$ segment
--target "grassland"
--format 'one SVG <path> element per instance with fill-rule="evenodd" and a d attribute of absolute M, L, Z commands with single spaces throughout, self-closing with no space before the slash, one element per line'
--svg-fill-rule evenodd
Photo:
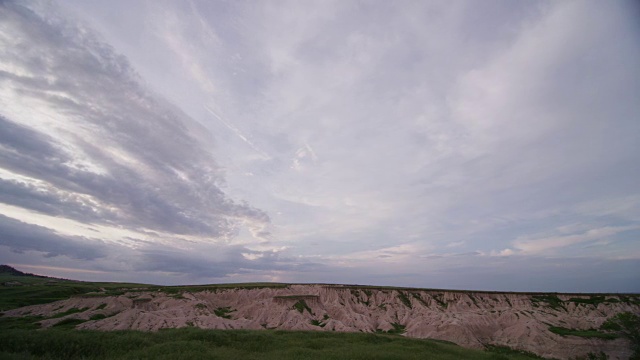
<path fill-rule="evenodd" d="M 600 338 L 610 340 L 620 337 L 616 334 L 612 333 L 607 333 L 600 331 L 596 329 L 590 329 L 586 330 L 572 329 L 561 327 L 555 326 L 551 326 L 548 330 L 552 332 L 562 336 L 568 336 L 566 335 L 575 336 L 589 338 Z"/>
<path fill-rule="evenodd" d="M 211 285 L 176 286 L 161 286 L 145 284 L 104 282 L 88 282 L 32 276 L 6 274 L 0 273 L 0 298 L 0 312 L 19 307 L 47 303 L 72 297 L 96 297 L 121 295 L 126 292 L 147 291 L 161 291 L 171 295 L 180 296 L 183 292 L 214 291 L 227 289 L 248 288 L 280 288 L 289 286 L 288 284 L 274 283 L 215 284 Z"/>
<path fill-rule="evenodd" d="M 105 296 L 122 294 L 129 289 L 148 289 L 152 286 L 142 284 L 120 283 L 82 282 L 77 281 L 30 276 L 18 276 L 14 275 L 0 274 L 0 284 L 9 284 L 0 286 L 0 311 L 31 305 L 47 303 L 59 300 L 67 299 L 74 296 L 92 295 L 101 296 Z"/>
<path fill-rule="evenodd" d="M 297 332 L 286 331 L 206 330 L 195 328 L 167 329 L 155 333 L 130 331 L 103 332 L 72 330 L 62 327 L 38 331 L 22 329 L 2 330 L 0 334 L 0 358 L 5 359 L 212 359 L 391 359 L 418 359 L 451 360 L 457 359 L 518 360 L 536 359 L 538 357 L 502 349 L 488 351 L 470 350 L 448 343 L 430 340 L 409 339 L 400 336 L 357 333 Z"/>

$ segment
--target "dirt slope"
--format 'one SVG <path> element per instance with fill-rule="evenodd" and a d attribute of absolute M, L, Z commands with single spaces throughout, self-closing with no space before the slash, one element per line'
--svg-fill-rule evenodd
<path fill-rule="evenodd" d="M 169 295 L 163 292 L 133 292 L 115 297 L 79 297 L 43 305 L 31 306 L 7 311 L 4 316 L 40 315 L 49 317 L 75 309 L 82 311 L 60 317 L 43 320 L 42 325 L 47 327 L 67 318 L 88 320 L 76 327 L 83 329 L 112 330 L 128 329 L 149 330 L 189 326 L 219 329 L 271 329 L 364 332 L 388 331 L 400 333 L 410 337 L 447 340 L 466 347 L 481 348 L 487 344 L 502 345 L 533 352 L 541 356 L 566 359 L 602 351 L 612 359 L 627 359 L 632 352 L 626 339 L 609 340 L 558 335 L 549 331 L 549 326 L 559 326 L 570 329 L 596 329 L 610 317 L 622 312 L 640 313 L 638 297 L 607 295 L 594 302 L 590 295 L 548 295 L 417 290 L 399 290 L 317 285 L 291 285 L 287 288 L 231 289 Z M 106 318 L 95 320 L 88 319 L 102 313 Z"/>

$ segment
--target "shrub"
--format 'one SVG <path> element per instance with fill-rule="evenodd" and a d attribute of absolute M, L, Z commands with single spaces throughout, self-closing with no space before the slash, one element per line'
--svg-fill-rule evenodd
<path fill-rule="evenodd" d="M 637 315 L 630 312 L 624 312 L 616 315 L 606 321 L 600 328 L 602 330 L 615 333 L 630 340 L 632 348 L 635 352 L 631 359 L 640 359 L 640 316 Z"/>
<path fill-rule="evenodd" d="M 229 319 L 231 318 L 230 313 L 236 311 L 228 307 L 222 307 L 215 309 L 214 312 L 216 316 L 224 318 Z"/>
<path fill-rule="evenodd" d="M 293 306 L 293 308 L 297 310 L 301 313 L 303 313 L 305 310 L 312 314 L 312 310 L 311 309 L 307 304 L 304 299 L 299 299 Z"/>

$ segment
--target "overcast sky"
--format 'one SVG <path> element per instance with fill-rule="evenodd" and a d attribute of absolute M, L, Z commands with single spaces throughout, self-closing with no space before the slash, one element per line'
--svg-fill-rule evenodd
<path fill-rule="evenodd" d="M 28 272 L 78 279 L 174 284 L 262 281 L 345 283 L 487 290 L 594 292 L 640 292 L 640 5 L 633 1 L 283 1 L 62 0 L 58 1 L 0 1 L 0 261 Z"/>

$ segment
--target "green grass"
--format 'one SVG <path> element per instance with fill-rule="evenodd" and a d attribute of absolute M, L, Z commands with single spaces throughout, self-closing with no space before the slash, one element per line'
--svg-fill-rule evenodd
<path fill-rule="evenodd" d="M 549 327 L 549 331 L 562 336 L 575 336 L 589 338 L 599 338 L 607 340 L 615 339 L 619 337 L 618 335 L 610 333 L 606 333 L 595 329 L 582 330 L 576 329 L 570 329 L 562 327 L 552 326 Z"/>
<path fill-rule="evenodd" d="M 470 293 L 466 295 L 468 295 L 468 296 L 471 300 L 475 306 L 475 307 L 479 307 L 476 299 L 473 294 Z"/>
<path fill-rule="evenodd" d="M 77 325 L 87 321 L 87 320 L 68 318 L 64 319 L 57 323 L 52 326 L 53 328 L 57 328 L 72 329 Z"/>
<path fill-rule="evenodd" d="M 371 292 L 370 291 L 366 291 L 358 290 L 351 289 L 350 291 L 353 296 L 355 297 L 357 302 L 365 305 L 368 306 L 370 305 L 370 300 L 364 300 L 362 297 L 363 292 L 366 296 L 370 296 Z"/>
<path fill-rule="evenodd" d="M 640 359 L 640 315 L 629 312 L 624 312 L 616 314 L 601 325 L 600 330 L 608 332 L 613 332 L 613 334 L 626 338 L 630 341 L 633 352 L 632 359 Z"/>
<path fill-rule="evenodd" d="M 617 303 L 621 301 L 617 300 L 619 299 L 613 298 L 606 299 L 606 296 L 602 295 L 604 296 L 591 296 L 588 298 L 571 298 L 570 297 L 569 302 L 573 302 L 579 304 L 586 304 L 593 305 L 597 307 L 600 303 Z"/>
<path fill-rule="evenodd" d="M 15 359 L 219 359 L 355 359 L 421 359 L 444 360 L 464 359 L 495 360 L 524 360 L 538 358 L 524 354 L 466 349 L 449 343 L 428 340 L 410 339 L 398 336 L 356 333 L 220 330 L 204 330 L 196 328 L 169 329 L 156 332 L 117 331 L 107 332 L 54 329 L 40 331 L 18 330 L 0 332 L 0 358 Z"/>
<path fill-rule="evenodd" d="M 420 295 L 419 293 L 413 292 L 410 294 L 419 302 L 423 305 L 423 306 L 428 307 L 427 303 L 424 300 Z"/>
<path fill-rule="evenodd" d="M 381 329 L 377 329 L 376 332 L 378 334 L 382 334 L 399 335 L 403 334 L 407 331 L 405 329 L 406 327 L 405 326 L 395 322 L 390 324 L 394 327 L 391 329 L 386 331 Z"/>
<path fill-rule="evenodd" d="M 290 284 L 278 283 L 264 283 L 258 282 L 256 283 L 239 283 L 221 284 L 199 285 L 175 286 L 154 286 L 154 289 L 168 294 L 181 294 L 184 292 L 197 292 L 210 291 L 215 293 L 220 290 L 239 289 L 249 289 L 272 288 L 287 288 Z"/>
<path fill-rule="evenodd" d="M 531 298 L 532 303 L 534 306 L 538 306 L 542 303 L 546 303 L 546 306 L 555 310 L 559 310 L 562 309 L 566 311 L 566 308 L 563 301 L 559 299 L 557 295 L 549 294 L 542 295 L 533 295 Z"/>
<path fill-rule="evenodd" d="M 640 305 L 640 297 L 638 296 L 619 295 L 619 297 L 620 301 L 625 303 L 630 304 Z"/>
<path fill-rule="evenodd" d="M 398 297 L 405 306 L 409 308 L 412 308 L 412 305 L 410 300 L 403 291 L 398 291 L 397 294 Z"/>
<path fill-rule="evenodd" d="M 84 282 L 36 277 L 30 276 L 20 276 L 0 274 L 0 285 L 9 282 L 18 282 L 22 285 L 12 286 L 0 286 L 0 311 L 26 306 L 47 303 L 67 299 L 74 296 L 108 296 L 117 294 L 125 289 L 131 289 L 144 287 L 146 289 L 150 288 L 150 285 L 123 283 L 106 283 Z M 101 287 L 107 290 L 101 294 Z M 93 292 L 97 294 L 87 295 Z"/>
<path fill-rule="evenodd" d="M 444 294 L 432 294 L 433 299 L 438 303 L 441 307 L 446 308 L 448 307 L 448 303 L 443 300 L 444 298 Z"/>
<path fill-rule="evenodd" d="M 231 319 L 231 317 L 232 316 L 228 315 L 236 310 L 229 308 L 231 307 L 220 307 L 216 309 L 215 308 L 214 313 L 216 316 L 228 319 Z"/>
<path fill-rule="evenodd" d="M 406 326 L 398 323 L 392 323 L 393 329 L 390 330 L 386 332 L 390 334 L 401 334 L 405 333 L 405 330 Z"/>
<path fill-rule="evenodd" d="M 486 350 L 496 354 L 504 354 L 508 359 L 508 356 L 524 356 L 530 359 L 545 359 L 533 353 L 523 350 L 518 350 L 510 348 L 505 346 L 491 345 L 486 345 L 485 348 Z"/>
<path fill-rule="evenodd" d="M 293 308 L 297 310 L 301 313 L 304 313 L 305 310 L 309 312 L 311 314 L 313 314 L 311 308 L 309 307 L 304 299 L 299 299 L 293 306 Z"/>
<path fill-rule="evenodd" d="M 35 330 L 41 328 L 40 324 L 38 322 L 46 318 L 39 316 L 25 316 L 23 317 L 0 317 L 0 333 L 7 331 L 11 331 L 16 329 L 29 330 Z"/>
<path fill-rule="evenodd" d="M 278 296 L 274 296 L 274 299 L 296 299 L 294 300 L 303 299 L 317 299 L 320 297 L 317 295 L 276 295 Z"/>
<path fill-rule="evenodd" d="M 90 320 L 99 320 L 107 318 L 108 316 L 104 314 L 95 314 L 90 317 Z"/>
<path fill-rule="evenodd" d="M 86 308 L 71 308 L 61 313 L 56 314 L 50 318 L 58 318 L 62 317 L 76 313 L 80 313 L 90 309 L 85 307 Z"/>

